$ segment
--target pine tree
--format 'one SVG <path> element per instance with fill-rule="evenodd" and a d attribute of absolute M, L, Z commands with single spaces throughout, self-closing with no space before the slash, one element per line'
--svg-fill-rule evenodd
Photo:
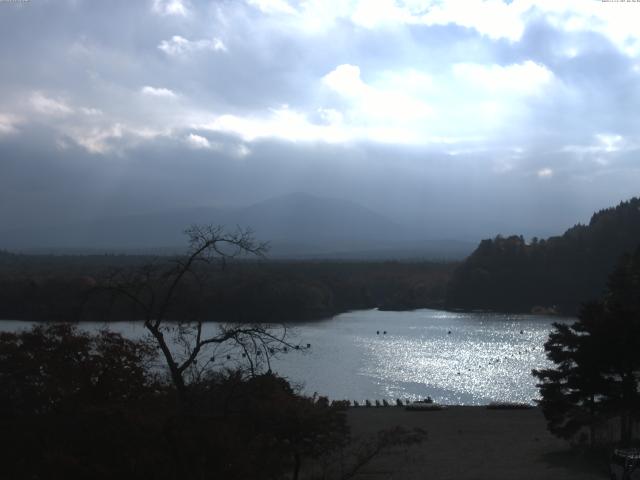
<path fill-rule="evenodd" d="M 555 368 L 534 370 L 533 374 L 541 380 L 539 386 L 542 399 L 538 402 L 547 420 L 549 430 L 561 438 L 571 438 L 581 429 L 586 426 L 590 428 L 590 439 L 593 444 L 595 438 L 594 429 L 601 411 L 602 392 L 606 391 L 608 383 L 603 373 L 604 366 L 598 353 L 598 347 L 591 330 L 602 318 L 602 304 L 588 304 L 583 307 L 579 321 L 571 325 L 556 323 L 555 328 L 545 345 L 548 358 L 556 364 Z"/>
<path fill-rule="evenodd" d="M 594 430 L 597 423 L 618 416 L 621 422 L 620 439 L 623 444 L 631 442 L 632 422 L 640 412 L 640 394 L 638 390 L 640 383 L 640 333 L 640 247 L 633 256 L 625 256 L 609 278 L 607 293 L 603 301 L 584 305 L 579 315 L 579 320 L 572 325 L 556 324 L 545 346 L 548 358 L 555 364 L 554 368 L 534 370 L 533 374 L 540 380 L 539 387 L 542 398 L 539 402 L 551 432 L 563 438 L 570 438 L 584 427 L 589 427 L 591 442 L 595 439 Z"/>

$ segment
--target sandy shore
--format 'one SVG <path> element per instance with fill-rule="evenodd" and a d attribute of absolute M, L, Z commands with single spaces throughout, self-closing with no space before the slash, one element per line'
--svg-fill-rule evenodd
<path fill-rule="evenodd" d="M 547 432 L 544 418 L 538 409 L 522 410 L 489 410 L 483 407 L 451 407 L 443 411 L 413 412 L 394 407 L 382 408 L 351 408 L 347 413 L 354 440 L 374 438 L 380 431 L 398 426 L 409 430 L 417 428 L 424 430 L 422 443 L 408 446 L 395 446 L 383 450 L 360 468 L 352 478 L 359 480 L 397 479 L 474 480 L 482 479 L 499 480 L 551 479 L 583 480 L 608 478 L 605 461 L 588 457 L 570 450 L 567 443 L 554 437 Z"/>

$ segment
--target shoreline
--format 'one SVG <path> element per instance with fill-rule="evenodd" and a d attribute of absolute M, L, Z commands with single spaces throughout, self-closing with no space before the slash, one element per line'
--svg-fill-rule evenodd
<path fill-rule="evenodd" d="M 558 312 L 554 313 L 542 312 L 506 311 L 498 310 L 468 309 L 438 306 L 423 306 L 412 308 L 400 308 L 394 309 L 377 306 L 366 308 L 354 308 L 330 310 L 322 313 L 316 313 L 298 320 L 285 320 L 278 322 L 269 321 L 261 322 L 243 322 L 219 320 L 202 320 L 202 324 L 211 323 L 250 324 L 250 323 L 288 325 L 315 323 L 331 320 L 337 316 L 348 313 L 369 311 L 376 310 L 382 312 L 396 313 L 413 312 L 423 310 L 440 311 L 450 313 L 454 313 L 488 315 L 510 315 L 531 317 L 552 318 L 556 318 L 559 320 L 575 320 L 577 317 L 564 313 Z M 104 321 L 92 320 L 70 320 L 66 321 L 54 320 L 38 320 L 23 318 L 0 318 L 0 321 L 30 322 L 35 324 L 56 323 L 135 323 L 143 322 L 143 319 L 117 319 Z M 168 323 L 179 322 L 176 320 L 167 320 Z"/>

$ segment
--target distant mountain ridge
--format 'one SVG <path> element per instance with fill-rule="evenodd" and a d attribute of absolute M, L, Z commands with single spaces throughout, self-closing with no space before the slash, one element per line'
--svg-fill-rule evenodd
<path fill-rule="evenodd" d="M 347 200 L 319 197 L 301 193 L 295 193 L 281 197 L 273 198 L 250 206 L 239 211 L 236 218 L 240 224 L 251 226 L 258 236 L 274 242 L 279 242 L 294 239 L 297 243 L 318 244 L 329 242 L 360 243 L 364 242 L 371 246 L 380 241 L 381 247 L 399 235 L 404 236 L 404 228 L 385 217 L 358 204 Z"/>
<path fill-rule="evenodd" d="M 303 193 L 294 193 L 270 199 L 245 207 L 228 208 L 200 207 L 160 213 L 110 217 L 58 226 L 24 229 L 0 232 L 0 248 L 30 252 L 79 252 L 88 253 L 102 251 L 173 253 L 185 248 L 184 230 L 192 224 L 208 224 L 223 225 L 230 230 L 239 227 L 252 229 L 258 241 L 269 241 L 271 248 L 268 254 L 273 257 L 330 258 L 349 257 L 374 258 L 378 256 L 389 258 L 407 255 L 460 258 L 471 251 L 472 246 L 464 242 L 455 243 L 436 241 L 429 244 L 414 236 L 407 227 L 397 224 L 384 216 L 352 201 L 315 196 Z"/>
<path fill-rule="evenodd" d="M 448 288 L 447 303 L 450 307 L 527 312 L 538 307 L 553 309 L 566 314 L 575 314 L 581 303 L 599 298 L 603 292 L 608 275 L 622 255 L 633 252 L 640 244 L 640 199 L 635 197 L 614 207 L 601 210 L 593 214 L 588 225 L 575 225 L 562 235 L 543 240 L 534 239 L 528 244 L 521 236 L 497 237 L 492 240 L 483 240 L 469 258 L 456 269 Z"/>

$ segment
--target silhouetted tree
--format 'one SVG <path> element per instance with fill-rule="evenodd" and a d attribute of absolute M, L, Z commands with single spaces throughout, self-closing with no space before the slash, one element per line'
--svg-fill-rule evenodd
<path fill-rule="evenodd" d="M 279 478 L 277 474 L 284 466 L 291 470 L 293 479 L 298 479 L 305 459 L 316 459 L 327 455 L 345 445 L 349 431 L 344 413 L 345 407 L 338 404 L 330 405 L 326 397 L 306 397 L 297 395 L 287 381 L 271 373 L 267 373 L 247 378 L 238 370 L 223 374 L 215 374 L 194 386 L 193 396 L 196 400 L 200 411 L 210 409 L 224 416 L 226 424 L 231 425 L 243 432 L 239 438 L 248 443 L 238 446 L 235 452 L 226 447 L 220 463 L 229 463 L 230 458 L 235 459 L 234 468 L 258 469 L 265 477 Z M 249 443 L 262 443 L 259 454 L 262 459 L 261 465 L 246 465 L 244 450 Z M 232 475 L 243 477 L 236 472 L 225 472 L 225 477 Z M 271 474 L 267 473 L 270 468 L 275 469 Z M 264 448 L 265 442 L 269 448 Z"/>
<path fill-rule="evenodd" d="M 598 304 L 584 305 L 579 321 L 571 325 L 556 323 L 545 346 L 548 358 L 555 363 L 556 368 L 533 370 L 533 374 L 542 382 L 538 385 L 542 398 L 539 403 L 547 420 L 549 431 L 563 438 L 571 438 L 582 428 L 586 426 L 590 427 L 590 441 L 594 442 L 595 434 L 594 428 L 601 412 L 602 393 L 608 389 L 597 338 L 594 329 L 601 320 L 602 306 Z"/>
<path fill-rule="evenodd" d="M 0 414 L 5 416 L 38 414 L 69 411 L 112 402 L 126 401 L 138 397 L 151 390 L 154 380 L 148 367 L 156 356 L 156 351 L 150 343 L 129 340 L 114 332 L 103 330 L 94 335 L 81 331 L 71 324 L 54 324 L 46 326 L 37 326 L 32 329 L 16 333 L 10 332 L 0 332 Z"/>
<path fill-rule="evenodd" d="M 166 465 L 156 439 L 161 438 L 160 424 L 148 414 L 155 409 L 157 393 L 161 388 L 148 366 L 157 355 L 155 348 L 143 342 L 129 340 L 114 332 L 104 331 L 93 334 L 81 331 L 69 324 L 57 324 L 14 333 L 6 332 L 0 333 L 0 458 L 2 478 L 21 479 L 46 478 L 90 478 L 104 480 L 111 478 L 135 478 L 132 466 L 147 462 L 143 467 L 152 478 L 166 478 L 158 475 Z"/>
<path fill-rule="evenodd" d="M 203 321 L 215 319 L 203 318 L 202 299 L 210 286 L 209 279 L 213 263 L 225 268 L 229 261 L 242 256 L 263 256 L 268 244 L 256 242 L 251 231 L 239 229 L 229 234 L 221 226 L 193 226 L 185 231 L 189 241 L 188 253 L 171 261 L 145 265 L 115 273 L 107 282 L 107 289 L 118 297 L 127 299 L 142 315 L 145 327 L 157 344 L 166 362 L 171 379 L 180 399 L 185 400 L 189 375 L 195 376 L 213 366 L 233 361 L 245 364 L 253 375 L 264 367 L 270 370 L 270 358 L 283 351 L 303 348 L 288 341 L 286 326 L 277 327 L 269 324 L 222 324 L 216 329 L 206 329 Z M 195 298 L 193 291 L 201 292 Z"/>
<path fill-rule="evenodd" d="M 640 317 L 640 246 L 634 254 L 625 256 L 609 278 L 608 289 L 604 302 L 602 341 L 603 355 L 606 360 L 606 373 L 611 386 L 607 400 L 609 410 L 619 415 L 621 422 L 621 439 L 625 444 L 631 440 L 633 419 L 640 413 Z"/>
<path fill-rule="evenodd" d="M 541 381 L 539 386 L 542 399 L 539 403 L 547 419 L 550 431 L 561 437 L 570 438 L 584 426 L 591 427 L 591 441 L 595 440 L 593 426 L 598 422 L 614 417 L 620 417 L 620 439 L 625 445 L 631 441 L 632 422 L 640 411 L 640 355 L 640 249 L 632 256 L 624 256 L 609 278 L 608 291 L 603 301 L 584 305 L 579 316 L 579 320 L 572 325 L 554 324 L 555 328 L 545 345 L 548 358 L 555 363 L 555 368 L 534 370 L 533 374 Z"/>

